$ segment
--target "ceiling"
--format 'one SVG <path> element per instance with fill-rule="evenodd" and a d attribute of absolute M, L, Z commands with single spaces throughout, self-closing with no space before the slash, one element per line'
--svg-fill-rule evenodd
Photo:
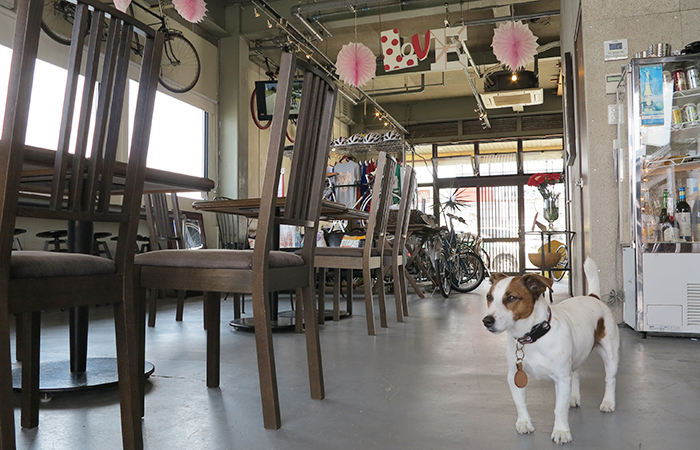
<path fill-rule="evenodd" d="M 477 0 L 449 3 L 447 12 L 444 0 L 418 0 L 383 2 L 379 0 L 370 0 L 366 3 L 338 0 L 329 0 L 299 3 L 283 0 L 269 3 L 275 10 L 288 19 L 290 24 L 310 37 L 315 47 L 333 61 L 343 45 L 352 42 L 361 42 L 370 48 L 375 55 L 381 56 L 380 31 L 397 28 L 401 37 L 410 42 L 410 37 L 417 33 L 422 38 L 427 30 L 445 27 L 445 19 L 452 25 L 467 23 L 467 46 L 477 66 L 481 72 L 497 63 L 490 47 L 495 27 L 503 21 L 521 17 L 537 38 L 540 46 L 558 41 L 560 34 L 559 0 Z M 386 74 L 380 64 L 375 78 L 362 88 L 369 94 L 378 94 L 377 101 L 384 103 L 403 101 L 415 101 L 472 95 L 464 71 L 431 72 L 428 63 L 435 59 L 432 55 L 417 68 Z M 559 49 L 553 44 L 555 48 L 539 56 L 539 76 L 540 88 L 556 91 L 559 75 Z M 267 29 L 265 16 L 255 19 L 252 13 L 252 4 L 245 7 L 252 20 L 248 22 L 245 10 L 242 16 L 248 28 L 244 33 L 247 38 L 263 47 L 271 45 L 269 39 L 279 35 L 278 29 Z M 298 4 L 303 8 L 301 15 L 323 38 L 323 42 L 313 38 L 299 18 L 292 15 Z M 274 60 L 273 52 L 262 50 L 259 54 L 268 55 Z M 353 3 L 359 5 L 354 13 L 347 5 Z M 483 93 L 483 83 L 477 79 L 477 89 Z M 333 35 L 328 37 L 316 20 Z M 239 3 L 235 0 L 223 0 L 230 4 Z M 425 88 L 421 90 L 422 74 Z"/>

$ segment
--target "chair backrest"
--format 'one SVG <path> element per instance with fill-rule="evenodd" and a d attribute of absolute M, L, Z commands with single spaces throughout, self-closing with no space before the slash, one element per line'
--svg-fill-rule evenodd
<path fill-rule="evenodd" d="M 216 213 L 217 224 L 218 228 L 219 248 L 224 249 L 242 249 L 247 248 L 247 226 L 249 219 L 232 214 L 222 213 Z M 218 196 L 213 199 L 218 201 L 233 200 L 227 197 Z M 246 227 L 240 226 L 244 220 L 246 224 Z M 240 229 L 245 228 L 244 230 Z"/>
<path fill-rule="evenodd" d="M 151 250 L 166 249 L 185 249 L 186 247 L 184 240 L 183 225 L 183 217 L 179 209 L 176 193 L 156 193 L 143 195 L 149 231 Z M 169 196 L 170 202 L 167 201 Z"/>
<path fill-rule="evenodd" d="M 365 242 L 365 257 L 370 255 L 372 247 L 382 250 L 384 246 L 389 215 L 389 209 L 393 202 L 393 188 L 397 163 L 395 158 L 385 152 L 379 152 L 377 160 L 377 166 L 372 187 L 372 200 L 370 206 L 369 218 L 367 224 Z"/>
<path fill-rule="evenodd" d="M 24 216 L 85 222 L 114 222 L 119 224 L 119 240 L 115 257 L 118 272 L 133 260 L 153 108 L 161 58 L 163 34 L 97 0 L 77 0 L 71 43 L 67 64 L 68 71 L 61 122 L 58 148 L 55 154 L 24 147 L 34 70 L 37 55 L 44 0 L 27 0 L 18 2 L 18 9 L 8 96 L 0 149 L 0 268 L 4 272 L 9 265 L 15 216 Z M 134 31 L 145 37 L 136 111 L 129 158 L 126 163 L 116 161 L 130 57 L 132 38 Z M 69 152 L 74 111 L 79 110 L 76 145 L 74 153 Z M 29 202 L 21 201 L 20 190 L 38 193 Z M 116 208 L 110 205 L 112 195 L 122 195 L 122 204 Z M 84 79 L 81 96 L 78 83 L 82 66 Z M 29 165 L 31 172 L 22 172 Z"/>
<path fill-rule="evenodd" d="M 267 254 L 271 247 L 273 227 L 283 224 L 305 227 L 305 236 L 315 236 L 318 228 L 318 218 L 320 214 L 321 197 L 330 145 L 337 91 L 337 87 L 325 74 L 289 53 L 282 53 L 275 106 L 273 116 L 257 232 L 253 263 L 254 267 L 267 267 Z M 293 91 L 296 71 L 301 71 L 303 75 L 300 106 L 286 200 L 283 217 L 275 221 L 276 200 L 288 120 L 292 97 L 299 94 Z M 307 264 L 312 264 L 316 239 L 305 239 L 301 254 Z"/>
<path fill-rule="evenodd" d="M 405 243 L 407 236 L 410 219 L 411 206 L 416 193 L 417 181 L 415 174 L 415 170 L 408 164 L 404 164 L 403 169 L 403 186 L 401 194 L 401 201 L 396 223 L 395 240 L 393 251 L 398 254 L 402 254 L 405 247 Z"/>

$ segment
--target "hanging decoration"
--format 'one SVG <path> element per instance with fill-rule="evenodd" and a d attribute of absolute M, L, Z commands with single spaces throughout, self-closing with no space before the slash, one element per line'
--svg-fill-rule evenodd
<path fill-rule="evenodd" d="M 504 23 L 494 30 L 494 35 L 492 43 L 493 52 L 496 57 L 504 66 L 508 70 L 515 72 L 526 67 L 529 63 L 534 61 L 534 57 L 537 52 L 537 39 L 527 25 L 519 21 L 510 21 Z"/>
<path fill-rule="evenodd" d="M 336 67 L 336 71 L 340 79 L 350 85 L 357 87 L 364 85 L 374 77 L 376 73 L 376 60 L 375 56 L 369 48 L 362 43 L 352 42 L 343 46 L 337 56 Z"/>
<path fill-rule="evenodd" d="M 434 45 L 434 62 L 430 66 L 430 70 L 437 72 L 456 70 L 464 70 L 468 64 L 467 55 L 462 52 L 462 41 L 467 41 L 467 30 L 465 26 L 441 28 L 426 31 L 421 42 L 421 36 L 417 33 L 411 37 L 411 42 L 402 43 L 398 28 L 381 32 L 381 44 L 383 55 L 384 72 L 389 72 L 406 69 L 417 66 L 419 61 L 425 60 L 428 56 L 431 45 Z M 448 58 L 449 53 L 454 53 L 458 58 Z"/>
<path fill-rule="evenodd" d="M 189 22 L 196 23 L 201 22 L 205 16 L 207 10 L 205 0 L 173 0 L 173 5 L 180 15 Z"/>
<path fill-rule="evenodd" d="M 118 10 L 122 12 L 126 12 L 127 9 L 131 3 L 131 0 L 114 0 L 114 5 Z"/>

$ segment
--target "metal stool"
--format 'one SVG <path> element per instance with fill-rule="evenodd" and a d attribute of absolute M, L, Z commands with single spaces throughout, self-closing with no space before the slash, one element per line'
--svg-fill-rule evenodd
<path fill-rule="evenodd" d="M 17 236 L 21 234 L 26 233 L 26 229 L 15 228 L 14 230 L 13 245 L 13 250 L 17 250 L 19 251 L 23 250 L 19 239 Z"/>
<path fill-rule="evenodd" d="M 51 230 L 42 232 L 36 234 L 35 236 L 46 240 L 44 246 L 44 251 L 49 251 L 49 246 L 53 245 L 54 249 L 51 251 L 62 252 L 68 251 L 67 248 L 61 248 L 61 244 L 66 244 L 66 240 L 60 238 L 67 238 L 67 230 Z"/>
<path fill-rule="evenodd" d="M 112 259 L 112 256 L 106 241 L 99 239 L 104 239 L 112 235 L 112 233 L 106 232 L 95 232 L 93 235 L 93 254 L 96 256 L 100 256 L 104 253 L 108 259 Z"/>
<path fill-rule="evenodd" d="M 150 250 L 150 238 L 147 236 L 137 235 L 136 242 L 136 253 L 144 253 Z M 118 241 L 118 236 L 116 236 L 111 238 L 112 241 Z M 139 242 L 141 242 L 140 248 L 139 246 Z"/>

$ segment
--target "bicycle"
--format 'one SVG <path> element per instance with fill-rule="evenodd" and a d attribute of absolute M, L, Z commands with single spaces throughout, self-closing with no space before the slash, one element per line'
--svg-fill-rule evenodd
<path fill-rule="evenodd" d="M 452 289 L 461 293 L 471 292 L 479 286 L 485 277 L 484 263 L 476 252 L 467 246 L 460 243 L 452 223 L 453 219 L 465 222 L 463 218 L 450 214 L 445 214 L 449 221 L 449 228 L 443 227 L 438 234 L 441 246 L 437 249 L 435 260 L 438 279 L 438 287 L 442 296 L 448 298 Z"/>
<path fill-rule="evenodd" d="M 169 27 L 168 19 L 163 12 L 163 3 L 159 1 L 160 14 L 156 14 L 147 7 L 132 1 L 129 7 L 129 13 L 134 16 L 134 5 L 159 20 L 151 25 L 159 25 L 158 29 L 165 35 L 159 82 L 165 88 L 174 93 L 185 93 L 192 89 L 198 81 L 201 70 L 201 65 L 199 56 L 193 44 L 178 30 Z M 67 30 L 71 30 L 75 14 L 75 4 L 70 0 L 45 0 L 41 26 L 42 30 L 52 39 L 60 44 L 71 45 L 71 36 Z M 140 57 L 143 53 L 143 45 L 135 33 L 132 43 L 132 51 Z"/>

